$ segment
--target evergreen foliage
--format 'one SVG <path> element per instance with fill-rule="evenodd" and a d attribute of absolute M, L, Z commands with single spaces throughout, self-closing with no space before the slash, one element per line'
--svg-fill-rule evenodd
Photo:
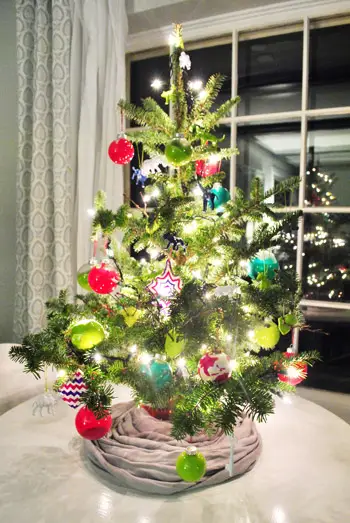
<path fill-rule="evenodd" d="M 228 100 L 213 111 L 214 104 L 224 80 L 221 74 L 210 76 L 205 88 L 205 94 L 189 103 L 183 72 L 180 66 L 180 56 L 184 49 L 181 26 L 175 26 L 175 43 L 171 49 L 171 86 L 166 95 L 174 107 L 174 120 L 151 98 L 144 99 L 141 108 L 122 100 L 118 105 L 127 117 L 141 127 L 127 133 L 129 137 L 150 156 L 163 156 L 164 147 L 179 130 L 192 146 L 191 162 L 175 169 L 164 169 L 149 175 L 150 183 L 143 192 L 144 205 L 131 209 L 128 202 L 115 211 L 107 209 L 104 194 L 100 192 L 96 196 L 92 238 L 109 247 L 105 255 L 113 261 L 120 275 L 120 283 L 116 292 L 106 296 L 90 293 L 77 296 L 71 304 L 65 291 L 47 304 L 47 325 L 41 333 L 26 335 L 22 345 L 11 348 L 11 358 L 25 365 L 25 370 L 39 377 L 46 364 L 70 372 L 82 369 L 88 389 L 84 394 L 83 402 L 100 417 L 110 407 L 113 397 L 112 382 L 131 386 L 137 404 L 148 403 L 155 407 L 172 409 L 173 437 L 180 439 L 203 430 L 211 432 L 219 429 L 231 434 L 238 419 L 245 414 L 262 421 L 273 411 L 274 403 L 273 395 L 292 388 L 276 379 L 278 370 L 305 361 L 311 365 L 317 358 L 316 352 L 287 358 L 281 353 L 263 351 L 250 335 L 254 329 L 288 314 L 294 315 L 298 327 L 303 328 L 303 319 L 298 307 L 301 296 L 300 283 L 291 271 L 280 270 L 272 281 L 253 280 L 247 276 L 246 262 L 263 249 L 268 250 L 279 244 L 281 231 L 297 226 L 299 213 L 290 213 L 279 219 L 277 206 L 266 202 L 273 196 L 295 190 L 300 181 L 292 177 L 265 193 L 260 180 L 254 180 L 248 199 L 238 187 L 233 198 L 225 204 L 223 209 L 203 209 L 203 198 L 195 195 L 194 189 L 208 191 L 223 176 L 219 173 L 202 180 L 195 173 L 195 159 L 207 160 L 213 154 L 222 159 L 237 153 L 236 149 L 219 148 L 222 137 L 213 134 L 221 119 L 229 114 L 239 99 Z M 232 358 L 232 376 L 224 382 L 202 381 L 197 372 L 198 361 L 206 350 L 216 353 L 223 351 Z M 71 325 L 84 318 L 93 318 L 101 323 L 106 333 L 105 340 L 87 352 L 73 347 L 69 334 Z M 167 313 L 162 308 L 162 297 L 151 294 L 147 286 L 162 273 L 167 259 L 171 260 L 173 273 L 182 280 L 181 293 L 171 296 Z M 172 368 L 173 378 L 160 386 L 150 372 L 145 356 L 160 361 L 166 357 Z M 168 334 L 176 332 L 185 343 L 180 354 L 172 358 L 166 354 L 165 345 Z M 249 243 L 246 238 L 247 225 L 254 223 L 254 231 Z M 131 249 L 145 258 L 143 264 L 131 255 Z M 181 240 L 180 246 L 166 240 L 168 236 Z M 118 231 L 123 233 L 122 242 L 117 241 L 113 234 Z M 179 361 L 186 357 L 186 366 Z"/>

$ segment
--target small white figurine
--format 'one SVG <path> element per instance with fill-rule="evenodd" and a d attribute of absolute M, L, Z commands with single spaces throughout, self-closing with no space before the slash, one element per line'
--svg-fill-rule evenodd
<path fill-rule="evenodd" d="M 159 155 L 151 158 L 144 161 L 142 165 L 141 170 L 144 174 L 162 172 L 158 165 L 163 165 L 161 166 L 165 167 L 168 165 L 164 157 Z"/>
<path fill-rule="evenodd" d="M 32 413 L 34 417 L 39 409 L 40 415 L 42 418 L 43 416 L 43 409 L 46 408 L 47 410 L 47 414 L 54 415 L 55 415 L 55 407 L 58 401 L 56 396 L 51 392 L 46 392 L 40 396 L 34 401 Z"/>
<path fill-rule="evenodd" d="M 182 51 L 179 58 L 179 62 L 181 69 L 185 69 L 190 70 L 191 68 L 191 60 L 188 54 L 187 54 L 183 51 Z"/>

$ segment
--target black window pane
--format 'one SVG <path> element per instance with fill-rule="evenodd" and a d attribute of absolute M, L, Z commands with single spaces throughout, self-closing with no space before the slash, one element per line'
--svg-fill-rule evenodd
<path fill-rule="evenodd" d="M 350 301 L 350 272 L 349 268 L 350 250 L 350 214 L 340 214 L 319 213 L 315 214 L 305 214 L 304 237 L 303 276 L 303 283 L 304 297 L 310 300 L 343 301 Z"/>
<path fill-rule="evenodd" d="M 239 42 L 238 55 L 238 92 L 242 100 L 238 107 L 238 115 L 244 115 L 261 114 L 275 112 L 297 110 L 301 109 L 302 54 L 302 32 L 298 32 Z"/>
<path fill-rule="evenodd" d="M 258 177 L 263 181 L 265 190 L 271 189 L 275 184 L 293 176 L 299 176 L 300 152 L 300 123 L 294 123 L 282 124 L 238 126 L 237 145 L 240 152 L 237 158 L 237 185 L 248 195 L 253 178 Z M 276 199 L 271 198 L 269 203 L 277 203 L 284 206 L 297 205 L 298 190 L 291 194 L 279 195 Z"/>
<path fill-rule="evenodd" d="M 350 25 L 332 27 L 316 29 L 310 30 L 310 55 L 309 78 L 309 108 L 315 108 L 350 106 L 349 94 L 350 86 Z"/>
<path fill-rule="evenodd" d="M 130 102 L 140 105 L 142 99 L 149 97 L 154 98 L 164 110 L 169 111 L 169 107 L 165 103 L 165 99 L 161 95 L 162 91 L 169 89 L 169 56 L 165 55 L 131 62 L 130 69 Z M 159 88 L 155 88 L 151 85 L 156 78 L 162 82 Z"/>
<path fill-rule="evenodd" d="M 307 186 L 306 187 L 305 204 L 311 206 L 350 206 L 350 120 L 341 118 L 318 121 L 313 121 L 309 122 L 308 138 L 308 161 L 306 175 Z"/>
<path fill-rule="evenodd" d="M 225 44 L 219 46 L 209 47 L 205 47 L 202 49 L 191 50 L 187 51 L 191 59 L 191 70 L 187 73 L 185 70 L 185 78 L 190 82 L 194 82 L 198 80 L 202 82 L 203 88 L 208 79 L 212 74 L 219 73 L 225 75 L 225 80 L 221 91 L 218 96 L 213 108 L 215 109 L 218 105 L 231 98 L 232 56 L 232 44 Z"/>

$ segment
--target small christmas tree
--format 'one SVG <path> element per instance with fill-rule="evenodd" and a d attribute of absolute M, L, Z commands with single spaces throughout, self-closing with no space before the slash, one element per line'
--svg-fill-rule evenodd
<path fill-rule="evenodd" d="M 77 429 L 87 437 L 95 440 L 110 429 L 108 414 L 113 398 L 112 383 L 128 385 L 132 389 L 135 402 L 157 417 L 170 417 L 173 437 L 179 440 L 202 431 L 233 433 L 238 419 L 245 414 L 262 421 L 274 410 L 274 394 L 287 389 L 305 377 L 305 364 L 314 361 L 316 354 L 282 354 L 274 350 L 281 336 L 304 324 L 299 310 L 300 286 L 293 273 L 280 269 L 272 251 L 279 241 L 279 233 L 297 220 L 299 213 L 289 213 L 279 220 L 271 205 L 265 203 L 271 196 L 295 190 L 299 179 L 290 179 L 265 194 L 258 179 L 254 180 L 248 200 L 238 188 L 233 197 L 221 183 L 225 176 L 220 170 L 220 160 L 237 153 L 236 149 L 220 148 L 219 120 L 229 114 L 239 98 L 228 100 L 215 110 L 211 110 L 224 80 L 221 74 L 211 76 L 202 92 L 195 96 L 187 87 L 186 68 L 190 68 L 190 60 L 184 49 L 181 26 L 176 25 L 171 48 L 171 87 L 164 95 L 173 108 L 174 120 L 151 98 L 144 99 L 141 108 L 123 100 L 118 104 L 121 111 L 140 126 L 111 144 L 109 154 L 117 163 L 128 163 L 132 157 L 134 146 L 149 156 L 134 171 L 134 181 L 141 184 L 143 205 L 131 207 L 128 202 L 115 211 L 107 210 L 102 192 L 96 196 L 92 235 L 96 258 L 78 271 L 78 283 L 90 293 L 78 295 L 74 303 L 70 303 L 65 292 L 47 304 L 47 326 L 42 332 L 25 336 L 22 346 L 11 348 L 12 359 L 25 363 L 25 370 L 38 376 L 48 364 L 61 370 L 57 388 L 65 393 L 84 376 L 84 388 L 78 402 L 84 405 L 78 413 Z M 255 232 L 249 244 L 245 240 L 247 222 L 256 222 Z M 94 426 L 92 432 L 84 433 L 82 419 Z M 122 244 L 112 238 L 115 231 L 123 231 Z"/>

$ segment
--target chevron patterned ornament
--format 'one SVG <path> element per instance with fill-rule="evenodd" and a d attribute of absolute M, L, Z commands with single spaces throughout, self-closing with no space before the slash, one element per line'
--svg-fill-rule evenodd
<path fill-rule="evenodd" d="M 83 392 L 87 390 L 87 386 L 85 384 L 82 371 L 78 370 L 75 373 L 73 378 L 68 380 L 60 386 L 58 390 L 61 397 L 70 407 L 75 409 L 79 407 L 81 403 L 81 396 Z"/>

